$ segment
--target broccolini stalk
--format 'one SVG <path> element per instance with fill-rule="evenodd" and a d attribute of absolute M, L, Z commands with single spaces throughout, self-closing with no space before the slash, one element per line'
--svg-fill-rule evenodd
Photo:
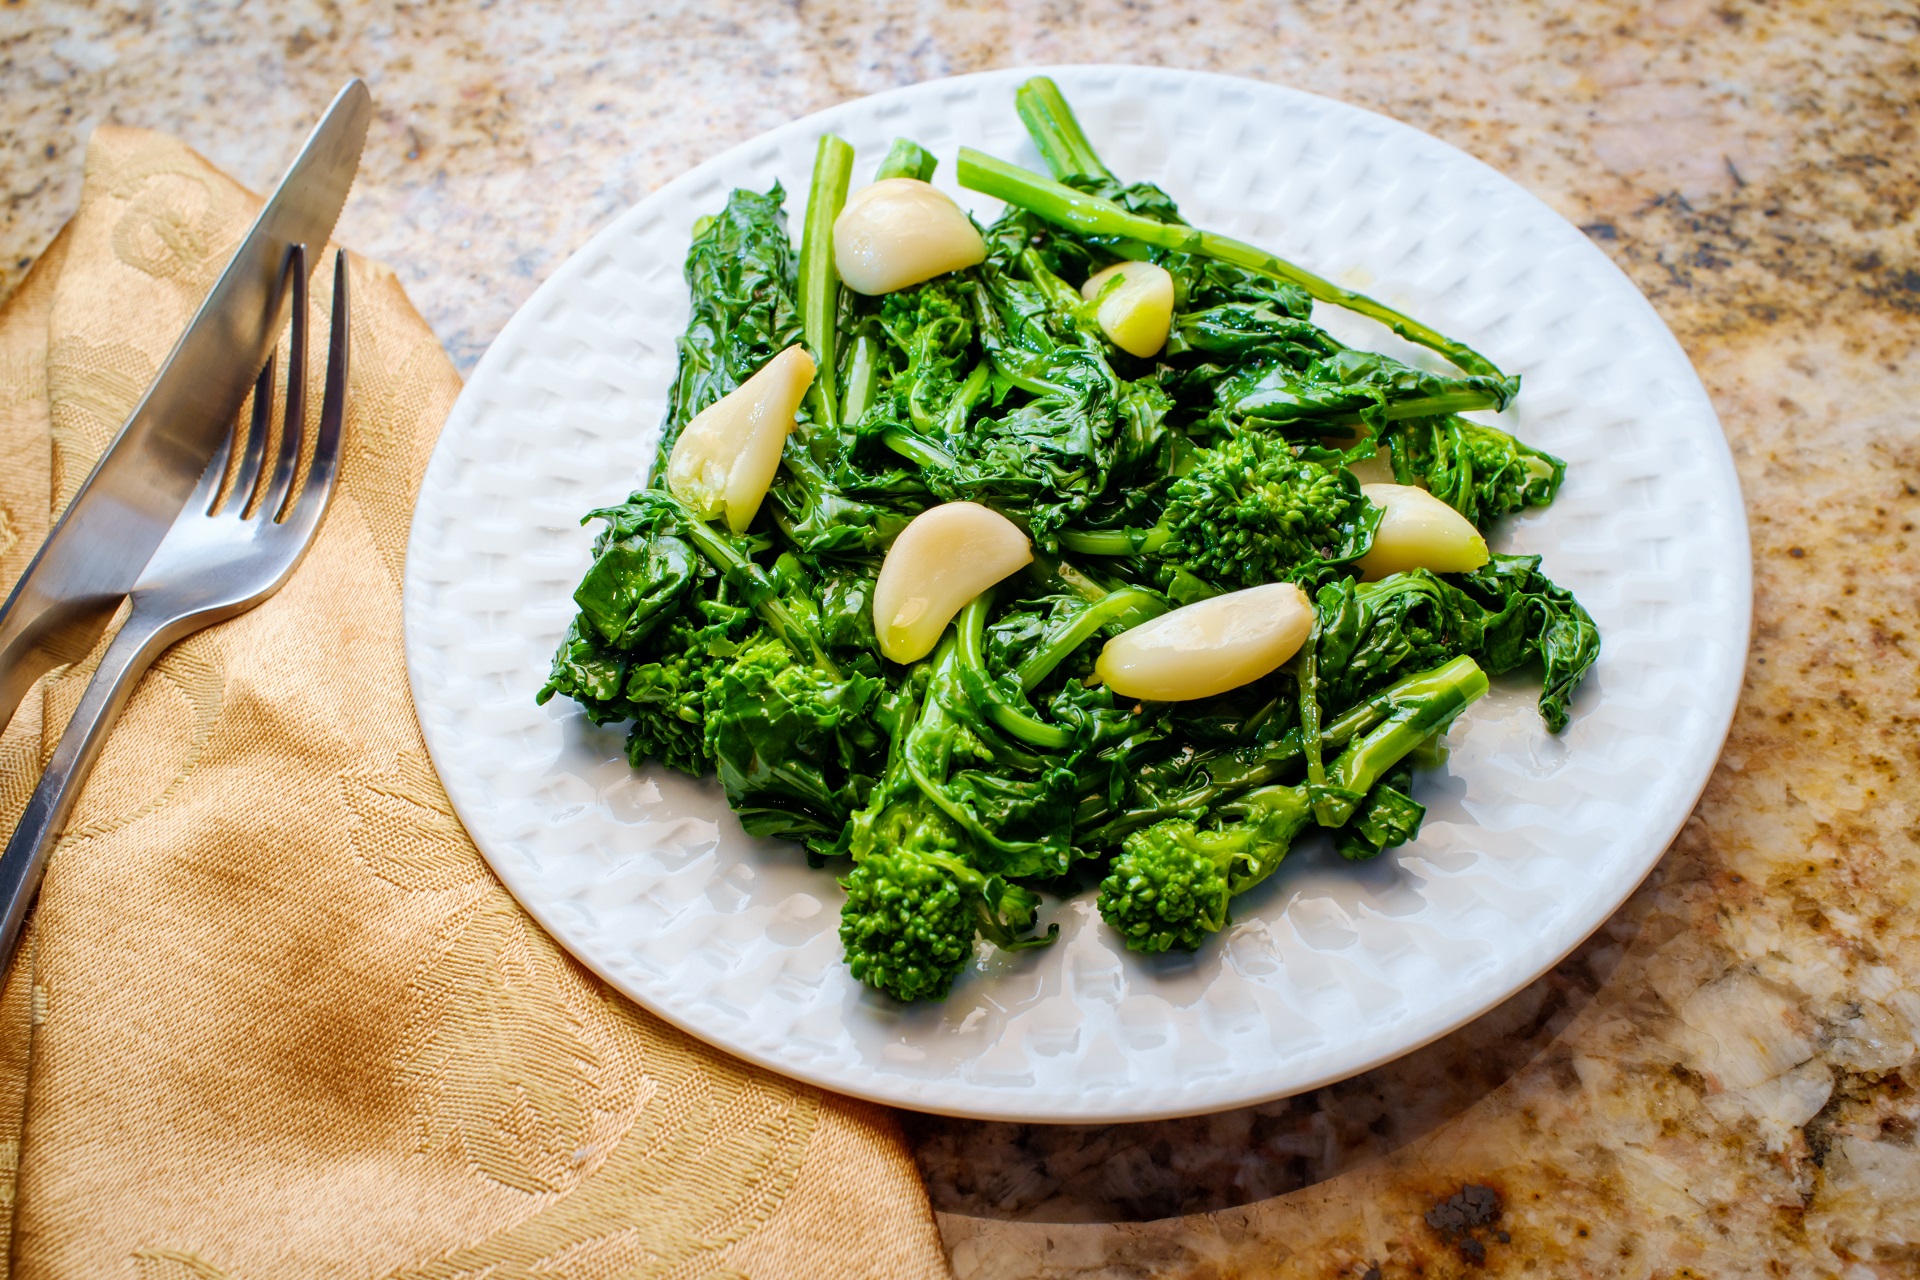
<path fill-rule="evenodd" d="M 1001 199 L 1079 234 L 1130 239 L 1168 250 L 1216 259 L 1302 288 L 1315 299 L 1350 310 L 1380 322 L 1405 339 L 1435 351 L 1466 372 L 1496 379 L 1506 378 L 1494 364 L 1470 348 L 1370 297 L 1342 288 L 1294 264 L 1237 239 L 1183 225 L 1159 222 L 1130 212 L 1118 205 L 964 146 L 959 150 L 958 177 L 961 186 Z"/>
<path fill-rule="evenodd" d="M 943 997 L 972 955 L 977 935 L 1008 951 L 1046 945 L 1058 935 L 1057 925 L 1037 936 L 1031 934 L 1039 896 L 1006 878 L 1012 874 L 1057 873 L 1063 866 L 1027 863 L 1016 873 L 1006 857 L 1031 851 L 1007 842 L 982 843 L 978 816 L 969 810 L 964 790 L 954 793 L 950 767 L 954 753 L 986 726 L 962 722 L 942 701 L 952 693 L 956 641 L 950 635 L 935 654 L 912 667 L 904 680 L 882 696 L 874 718 L 890 740 L 886 766 L 863 808 L 850 816 L 844 840 L 855 866 L 841 882 L 847 892 L 839 929 L 846 958 L 854 977 L 901 1000 Z M 1017 795 L 1022 784 L 1009 778 L 994 787 L 1002 795 Z"/>
<path fill-rule="evenodd" d="M 1320 634 L 1320 624 L 1317 617 L 1312 633 L 1300 651 L 1289 664 L 1295 677 L 1299 705 L 1301 742 L 1307 766 L 1307 785 L 1317 791 L 1326 783 L 1321 722 L 1322 718 L 1321 693 L 1317 670 L 1317 653 Z M 1322 826 L 1333 825 L 1332 811 L 1323 804 L 1315 810 Z"/>
<path fill-rule="evenodd" d="M 1070 840 L 1074 778 L 1064 757 L 1035 749 L 1003 731 L 970 693 L 960 669 L 956 637 L 950 632 L 935 653 L 914 667 L 912 679 L 924 680 L 926 692 L 916 716 L 895 734 L 896 755 L 885 780 L 869 799 L 867 809 L 877 812 L 892 797 L 916 790 L 924 802 L 942 811 L 967 837 L 973 860 L 985 870 L 1018 877 L 1058 875 L 1065 871 L 1072 855 Z"/>
<path fill-rule="evenodd" d="M 1159 553 L 1173 537 L 1173 531 L 1162 522 L 1145 529 L 1093 530 L 1062 529 L 1058 535 L 1061 548 L 1080 554 L 1108 556 L 1126 556 Z"/>
<path fill-rule="evenodd" d="M 896 138 L 875 175 L 875 182 L 895 178 L 906 178 L 929 182 L 937 169 L 937 159 L 920 145 L 906 138 Z"/>
<path fill-rule="evenodd" d="M 1118 624 L 1123 629 L 1138 625 L 1167 611 L 1166 601 L 1155 593 L 1143 589 L 1130 587 L 1116 590 L 1080 609 L 1063 624 L 1046 635 L 1014 673 L 1022 688 L 1031 692 L 1062 661 L 1083 643 L 1110 624 Z"/>
<path fill-rule="evenodd" d="M 1345 822 L 1365 795 L 1399 761 L 1448 726 L 1459 713 L 1485 693 L 1489 686 L 1486 674 L 1472 658 L 1463 655 L 1403 683 L 1393 707 L 1384 718 L 1349 745 L 1328 772 L 1325 793 L 1316 799 L 1316 815 L 1323 803 L 1330 806 L 1335 826 Z"/>
<path fill-rule="evenodd" d="M 1077 290 L 1049 269 L 1038 253 L 1029 247 L 1019 254 L 1017 261 L 1030 282 L 1037 288 L 1055 314 L 1074 323 L 1087 333 L 1095 334 L 1099 332 L 1094 308 L 1082 298 Z"/>
<path fill-rule="evenodd" d="M 833 254 L 832 230 L 847 197 L 854 153 L 850 144 L 828 133 L 820 138 L 809 193 L 798 270 L 798 291 L 804 334 L 817 366 L 809 397 L 818 422 L 829 429 L 837 426 L 840 406 L 836 385 L 836 331 L 840 287 Z"/>
<path fill-rule="evenodd" d="M 1215 812 L 1234 820 L 1204 830 L 1187 817 L 1162 821 L 1128 836 L 1100 887 L 1098 905 L 1104 920 L 1122 934 L 1129 949 L 1140 951 L 1192 950 L 1229 923 L 1228 901 L 1265 879 L 1278 867 L 1300 832 L 1312 822 L 1317 804 L 1329 797 L 1343 807 L 1342 822 L 1395 765 L 1487 691 L 1487 677 L 1471 659 L 1462 657 L 1419 677 L 1405 689 L 1402 701 L 1382 722 L 1349 744 L 1328 771 L 1324 785 L 1261 786 Z"/>
<path fill-rule="evenodd" d="M 1077 179 L 1113 179 L 1082 131 L 1074 114 L 1055 83 L 1048 77 L 1036 76 L 1025 82 L 1015 94 L 1016 110 L 1045 162 L 1057 180 L 1067 182 Z"/>
<path fill-rule="evenodd" d="M 888 448 L 922 468 L 952 471 L 956 465 L 953 457 L 931 442 L 913 432 L 901 427 L 893 427 L 882 433 L 881 440 Z"/>
<path fill-rule="evenodd" d="M 991 385 L 992 365 L 990 360 L 982 359 L 973 368 L 949 401 L 939 420 L 939 429 L 950 438 L 965 431 L 968 418 L 974 408 L 986 397 Z"/>
<path fill-rule="evenodd" d="M 840 422 L 849 425 L 858 423 L 872 403 L 878 382 L 880 351 L 879 343 L 869 334 L 861 333 L 855 337 L 849 355 L 846 380 L 840 411 Z"/>
<path fill-rule="evenodd" d="M 1037 548 L 1034 561 L 1026 571 L 1026 575 L 1050 594 L 1062 594 L 1075 597 L 1087 604 L 1097 603 L 1121 587 L 1111 584 L 1103 584 L 1070 562 Z"/>
<path fill-rule="evenodd" d="M 987 667 L 983 642 L 986 616 L 991 607 L 993 593 L 990 588 L 965 606 L 954 621 L 961 680 L 977 705 L 982 706 L 1000 728 L 1033 746 L 1046 750 L 1065 750 L 1073 745 L 1074 735 L 1067 730 L 1040 720 L 1022 693 L 1002 688 Z"/>

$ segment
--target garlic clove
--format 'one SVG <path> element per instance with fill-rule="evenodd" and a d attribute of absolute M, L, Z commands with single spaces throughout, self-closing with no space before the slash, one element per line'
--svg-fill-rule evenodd
<path fill-rule="evenodd" d="M 1007 518 L 980 504 L 959 500 L 934 507 L 915 517 L 893 542 L 883 561 L 873 594 L 873 619 L 882 654 L 896 663 L 911 663 L 931 652 L 952 618 L 980 593 L 1032 561 L 1028 537 Z"/>
<path fill-rule="evenodd" d="M 738 387 L 694 417 L 678 437 L 668 460 L 667 483 L 669 490 L 703 519 L 711 520 L 724 515 L 732 533 L 746 532 L 777 471 L 784 442 L 815 373 L 815 362 L 804 347 L 797 344 L 782 351 Z"/>
<path fill-rule="evenodd" d="M 1316 616 L 1305 591 L 1292 583 L 1270 583 L 1198 601 L 1154 618 L 1108 640 L 1095 664 L 1095 675 L 1121 697 L 1155 701 L 1186 701 L 1227 692 L 1268 674 L 1293 657 L 1310 635 Z"/>
<path fill-rule="evenodd" d="M 1490 557 L 1484 538 L 1462 515 L 1426 490 L 1413 486 L 1380 483 L 1361 485 L 1361 493 L 1384 512 L 1370 551 L 1356 563 L 1367 581 L 1375 581 L 1398 572 L 1422 567 L 1440 573 L 1469 571 L 1484 565 Z"/>
<path fill-rule="evenodd" d="M 1170 331 L 1174 301 L 1174 283 L 1170 273 L 1156 264 L 1139 261 L 1120 261 L 1092 275 L 1081 287 L 1082 298 L 1096 304 L 1096 318 L 1103 332 L 1120 348 L 1142 358 L 1153 356 L 1165 346 Z"/>
<path fill-rule="evenodd" d="M 848 199 L 833 227 L 835 264 L 842 281 L 855 292 L 870 296 L 889 293 L 983 261 L 987 251 L 979 231 L 954 201 L 927 182 L 909 178 L 886 178 L 859 190 Z"/>

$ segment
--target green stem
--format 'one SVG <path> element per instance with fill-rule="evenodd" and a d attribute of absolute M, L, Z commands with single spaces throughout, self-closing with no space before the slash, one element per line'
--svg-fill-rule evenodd
<path fill-rule="evenodd" d="M 1251 791 L 1235 802 L 1235 807 L 1246 811 L 1242 820 L 1257 823 L 1259 838 L 1253 858 L 1233 874 L 1235 858 L 1225 870 L 1229 871 L 1228 895 L 1237 896 L 1265 880 L 1281 865 L 1296 838 L 1313 821 L 1313 811 L 1305 788 L 1286 786 L 1265 786 Z"/>
<path fill-rule="evenodd" d="M 1351 739 L 1370 730 L 1387 717 L 1395 708 L 1402 686 L 1396 685 L 1353 707 L 1332 722 L 1323 724 L 1321 734 L 1323 748 L 1341 749 Z"/>
<path fill-rule="evenodd" d="M 1128 238 L 1173 251 L 1208 257 L 1301 287 L 1314 299 L 1345 308 L 1383 323 L 1401 337 L 1437 352 L 1466 372 L 1496 378 L 1505 377 L 1494 364 L 1470 348 L 1376 300 L 1338 286 L 1294 264 L 1234 238 L 1182 225 L 1158 222 L 976 150 L 961 147 L 957 175 L 962 186 L 1006 201 L 1082 235 Z"/>
<path fill-rule="evenodd" d="M 1389 422 L 1429 418 L 1487 409 L 1498 410 L 1503 407 L 1500 398 L 1492 393 L 1472 390 L 1457 390 L 1440 394 L 1390 403 L 1384 407 L 1383 417 Z M 1286 424 L 1297 423 L 1312 423 L 1315 427 L 1332 426 L 1362 430 L 1366 425 L 1359 413 L 1346 413 L 1320 418 L 1268 419 Z M 1260 414 L 1254 410 L 1249 416 L 1258 419 Z"/>
<path fill-rule="evenodd" d="M 982 358 L 974 367 L 956 392 L 942 416 L 941 428 L 947 436 L 956 436 L 965 431 L 968 418 L 972 410 L 986 395 L 991 379 L 992 365 L 990 359 Z"/>
<path fill-rule="evenodd" d="M 798 278 L 803 333 L 816 362 L 815 378 L 809 392 L 818 424 L 830 429 L 838 426 L 839 401 L 836 386 L 836 330 L 839 301 L 839 280 L 833 259 L 832 228 L 846 200 L 854 155 L 852 145 L 829 133 L 819 139 L 803 229 Z"/>
<path fill-rule="evenodd" d="M 746 602 L 785 643 L 809 657 L 815 666 L 838 679 L 838 669 L 826 654 L 815 631 L 790 610 L 779 596 L 779 590 L 765 570 L 682 504 L 675 500 L 686 536 L 695 546 L 741 593 Z"/>
<path fill-rule="evenodd" d="M 1029 370 L 1013 360 L 1011 353 L 1004 349 L 996 350 L 989 348 L 988 355 L 996 370 L 1014 387 L 1037 397 L 1059 397 L 1062 389 L 1058 384 L 1033 376 Z"/>
<path fill-rule="evenodd" d="M 1035 250 L 1029 248 L 1021 251 L 1018 260 L 1029 281 L 1038 287 L 1054 311 L 1062 312 L 1084 322 L 1092 322 L 1092 308 L 1082 298 L 1079 292 L 1047 267 Z"/>
<path fill-rule="evenodd" d="M 1122 588 L 1089 605 L 1044 638 L 1040 644 L 1014 672 L 1023 689 L 1030 691 L 1048 676 L 1068 655 L 1110 623 L 1119 622 L 1129 628 L 1167 611 L 1166 602 L 1153 593 L 1139 588 Z"/>
<path fill-rule="evenodd" d="M 1097 603 L 1110 594 L 1111 589 L 1098 583 L 1071 563 L 1036 549 L 1034 560 L 1026 571 L 1027 575 L 1047 591 L 1075 596 L 1085 603 Z"/>
<path fill-rule="evenodd" d="M 1063 529 L 1058 532 L 1061 548 L 1080 554 L 1110 556 L 1125 556 L 1158 553 L 1170 540 L 1173 532 L 1164 525 L 1156 525 L 1147 529 L 1090 531 Z"/>
<path fill-rule="evenodd" d="M 1331 785 L 1359 797 L 1371 789 L 1393 766 L 1437 732 L 1445 728 L 1462 710 L 1489 690 L 1488 677 L 1473 659 L 1463 655 L 1397 686 L 1396 706 L 1381 724 L 1350 744 L 1328 772 Z M 1324 825 L 1337 825 L 1351 816 L 1357 800 L 1324 800 L 1315 808 Z M 1336 821 L 1327 824 L 1324 810 L 1332 807 Z"/>
<path fill-rule="evenodd" d="M 853 340 L 840 412 L 840 422 L 848 425 L 857 423 L 871 405 L 878 378 L 879 343 L 869 335 L 861 334 Z"/>
<path fill-rule="evenodd" d="M 1054 82 L 1049 77 L 1037 76 L 1026 81 L 1015 94 L 1016 109 L 1041 155 L 1056 178 L 1064 181 L 1076 178 L 1111 179 L 1113 175 L 1108 171 L 1086 137 L 1066 100 Z"/>
<path fill-rule="evenodd" d="M 1393 403 L 1386 406 L 1384 416 L 1389 421 L 1441 416 L 1486 409 L 1497 409 L 1501 407 L 1497 397 L 1491 393 L 1467 390 L 1460 390 Z"/>
<path fill-rule="evenodd" d="M 1016 704 L 997 687 L 986 665 L 983 640 L 986 614 L 990 610 L 993 591 L 989 589 L 978 596 L 962 609 L 956 621 L 957 653 L 965 683 L 978 702 L 984 702 L 987 713 L 1000 728 L 1033 746 L 1048 750 L 1063 750 L 1072 745 L 1073 734 L 1038 719 L 1029 707 Z"/>
<path fill-rule="evenodd" d="M 1470 658 L 1462 657 L 1402 684 L 1400 691 L 1403 699 L 1393 717 L 1351 744 L 1334 767 L 1334 784 L 1362 797 L 1394 766 L 1487 689 L 1487 678 Z M 1233 808 L 1244 812 L 1243 821 L 1258 822 L 1258 853 L 1241 874 L 1230 879 L 1229 894 L 1238 895 L 1267 877 L 1279 864 L 1301 831 L 1317 817 L 1325 801 L 1316 801 L 1313 786 L 1256 788 L 1233 803 Z M 1344 803 L 1339 819 L 1343 824 L 1352 814 L 1356 802 Z"/>
<path fill-rule="evenodd" d="M 896 138 L 875 176 L 875 182 L 899 177 L 924 181 L 930 181 L 937 167 L 937 159 L 920 145 L 906 138 Z"/>
<path fill-rule="evenodd" d="M 1322 720 L 1317 673 L 1317 646 L 1321 630 L 1317 620 L 1293 665 L 1296 678 L 1300 715 L 1301 740 L 1307 763 L 1307 781 L 1310 786 L 1320 787 L 1325 785 Z M 1329 812 L 1325 806 L 1315 806 L 1315 815 L 1322 825 L 1334 825 L 1329 819 Z"/>
<path fill-rule="evenodd" d="M 910 734 L 915 739 L 930 740 L 933 745 L 928 758 L 923 758 L 912 740 L 907 743 L 902 754 L 902 765 L 918 790 L 981 844 L 1010 855 L 1026 855 L 1037 851 L 1034 842 L 1007 840 L 988 828 L 947 790 L 944 783 L 949 767 L 953 735 L 942 689 L 960 674 L 954 670 L 958 659 L 956 636 L 949 631 L 930 659 L 931 678 L 926 696 Z"/>
<path fill-rule="evenodd" d="M 954 465 L 954 459 L 932 443 L 913 433 L 900 428 L 892 428 L 884 432 L 881 437 L 883 443 L 892 450 L 923 468 L 951 470 Z"/>

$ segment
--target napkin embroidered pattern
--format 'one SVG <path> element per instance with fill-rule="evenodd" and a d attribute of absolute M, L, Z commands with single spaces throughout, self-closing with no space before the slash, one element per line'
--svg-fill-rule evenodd
<path fill-rule="evenodd" d="M 460 827 L 420 744 L 401 655 L 399 583 L 414 492 L 459 378 L 389 270 L 353 259 L 353 366 L 342 486 L 315 549 L 283 592 L 253 612 L 183 642 L 158 663 L 132 699 L 55 855 L 34 923 L 0 1000 L 0 1224 L 16 1276 L 120 1275 L 149 1280 L 235 1280 L 326 1274 L 408 1277 L 937 1277 L 947 1273 L 921 1186 L 887 1113 L 796 1085 L 716 1053 L 621 999 L 556 947 L 499 886 Z M 12 583 L 142 390 L 258 204 L 176 140 L 103 126 L 90 144 L 81 210 L 0 312 L 0 588 Z M 0 735 L 0 835 L 10 828 L 91 669 L 83 663 L 47 679 Z"/>

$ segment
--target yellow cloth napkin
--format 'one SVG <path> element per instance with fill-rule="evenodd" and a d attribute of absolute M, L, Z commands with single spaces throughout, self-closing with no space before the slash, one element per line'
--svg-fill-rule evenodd
<path fill-rule="evenodd" d="M 31 932 L 0 998 L 0 1196 L 15 1278 L 128 1276 L 146 1280 L 290 1277 L 935 1277 L 947 1274 L 925 1197 L 891 1114 L 759 1072 L 684 1036 L 598 983 L 527 918 L 491 875 L 455 818 L 425 754 L 407 691 L 401 643 L 400 575 L 413 497 L 436 435 L 460 387 L 456 372 L 388 269 L 354 258 L 350 403 L 343 480 L 314 550 L 281 593 L 253 612 L 180 643 L 144 679 L 107 747 L 53 859 Z M 92 137 L 79 212 L 0 313 L 0 585 L 15 578 L 146 385 L 259 203 L 175 139 L 105 126 Z M 49 677 L 0 736 L 0 834 L 12 827 L 92 663 Z M 326 299 L 330 254 L 315 271 L 315 299 Z"/>

